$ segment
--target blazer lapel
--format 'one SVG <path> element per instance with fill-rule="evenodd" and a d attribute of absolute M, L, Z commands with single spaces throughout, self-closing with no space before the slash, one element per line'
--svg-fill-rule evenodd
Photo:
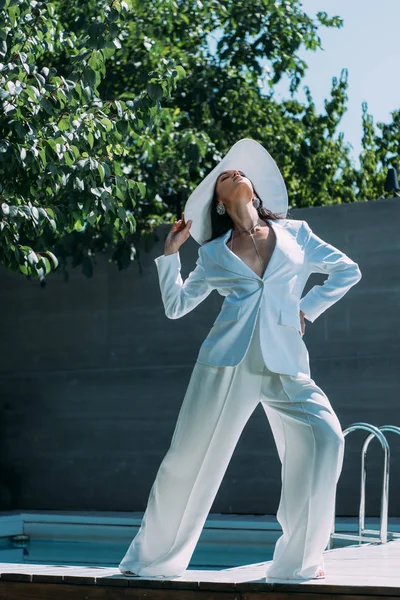
<path fill-rule="evenodd" d="M 261 281 L 271 278 L 288 258 L 290 242 L 288 232 L 286 232 L 284 223 L 276 220 L 268 220 L 274 230 L 276 237 L 276 244 L 266 269 L 262 278 L 257 275 L 248 265 L 227 247 L 226 243 L 230 236 L 232 229 L 230 229 L 224 234 L 204 246 L 211 258 L 222 267 L 235 273 Z"/>

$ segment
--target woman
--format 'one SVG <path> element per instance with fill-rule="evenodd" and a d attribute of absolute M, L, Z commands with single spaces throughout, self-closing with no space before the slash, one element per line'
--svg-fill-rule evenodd
<path fill-rule="evenodd" d="M 344 438 L 339 421 L 326 395 L 310 376 L 308 351 L 302 337 L 305 330 L 305 318 L 312 322 L 325 310 L 345 294 L 362 277 L 358 265 L 343 253 L 314 234 L 306 222 L 278 217 L 277 213 L 287 214 L 287 192 L 278 168 L 268 152 L 255 140 L 245 138 L 237 142 L 188 198 L 183 218 L 174 223 L 165 241 L 164 255 L 155 258 L 165 312 L 169 318 L 179 318 L 191 311 L 215 289 L 225 298 L 222 308 L 199 352 L 180 411 L 170 447 L 159 468 L 140 528 L 119 566 L 120 571 L 129 576 L 179 577 L 187 567 L 241 432 L 260 401 L 270 423 L 282 467 L 282 492 L 277 514 L 283 532 L 275 546 L 272 563 L 266 573 L 268 579 L 300 580 L 325 578 L 323 554 L 329 539 L 334 509 L 336 486 L 343 464 Z M 180 273 L 179 250 L 190 234 L 200 245 L 196 268 L 183 283 Z M 300 300 L 301 293 L 311 271 L 330 275 L 322 286 L 315 286 Z"/>

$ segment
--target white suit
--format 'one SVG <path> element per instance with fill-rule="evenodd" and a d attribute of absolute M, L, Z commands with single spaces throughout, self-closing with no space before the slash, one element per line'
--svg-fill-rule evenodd
<path fill-rule="evenodd" d="M 180 274 L 181 266 L 179 252 L 155 258 L 166 316 L 172 319 L 179 318 L 191 311 L 215 289 L 225 297 L 221 310 L 199 351 L 198 362 L 218 366 L 233 366 L 238 364 L 246 353 L 255 325 L 257 315 L 260 311 L 261 348 L 266 366 L 272 371 L 292 375 L 303 373 L 310 376 L 308 351 L 301 334 L 300 309 L 304 312 L 307 319 L 312 322 L 323 312 L 342 297 L 355 284 L 361 279 L 361 272 L 357 264 L 342 252 L 313 233 L 306 221 L 281 219 L 269 221 L 276 234 L 276 245 L 262 279 L 225 244 L 233 230 L 200 247 L 196 266 L 183 284 Z M 301 294 L 312 271 L 330 275 L 321 286 L 315 286 L 300 300 Z"/>
<path fill-rule="evenodd" d="M 266 577 L 303 580 L 315 576 L 318 569 L 324 567 L 323 552 L 329 540 L 337 485 L 343 462 L 344 438 L 340 423 L 326 395 L 310 377 L 308 353 L 301 335 L 299 308 L 312 322 L 362 277 L 358 265 L 344 254 L 314 234 L 305 221 L 286 220 L 270 221 L 276 235 L 276 246 L 262 279 L 225 245 L 230 232 L 200 247 L 196 268 L 183 283 L 181 279 L 179 253 L 155 258 L 166 315 L 170 318 L 178 318 L 192 310 L 215 289 L 226 297 L 222 309 L 203 344 L 191 375 L 169 448 L 157 472 L 140 528 L 119 565 L 120 572 L 131 571 L 141 576 L 180 576 L 188 566 L 205 521 L 244 426 L 260 401 L 269 421 L 282 465 L 282 493 L 276 516 L 283 531 L 275 546 L 272 564 L 268 569 Z M 324 285 L 313 287 L 301 301 L 300 296 L 309 275 L 313 271 L 330 274 Z"/>

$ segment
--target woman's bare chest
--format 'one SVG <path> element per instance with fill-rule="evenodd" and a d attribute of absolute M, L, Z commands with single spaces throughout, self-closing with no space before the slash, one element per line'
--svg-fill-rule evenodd
<path fill-rule="evenodd" d="M 229 249 L 241 260 L 260 277 L 262 278 L 267 268 L 275 248 L 276 242 L 276 235 L 272 227 L 264 227 L 260 230 L 256 231 L 253 235 L 253 241 L 251 238 L 250 233 L 246 233 L 239 236 L 234 235 L 233 240 L 233 250 L 232 247 L 232 236 L 226 243 Z M 261 265 L 260 257 L 263 263 Z M 257 247 L 256 251 L 255 243 Z"/>

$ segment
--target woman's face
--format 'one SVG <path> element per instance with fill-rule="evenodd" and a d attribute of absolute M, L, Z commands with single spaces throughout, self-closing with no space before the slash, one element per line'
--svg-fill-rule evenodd
<path fill-rule="evenodd" d="M 228 202 L 228 204 L 235 201 L 236 197 L 244 197 L 250 200 L 252 199 L 254 195 L 251 181 L 246 177 L 243 171 L 232 169 L 223 171 L 218 177 L 216 185 L 216 189 L 219 201 L 224 202 Z"/>

